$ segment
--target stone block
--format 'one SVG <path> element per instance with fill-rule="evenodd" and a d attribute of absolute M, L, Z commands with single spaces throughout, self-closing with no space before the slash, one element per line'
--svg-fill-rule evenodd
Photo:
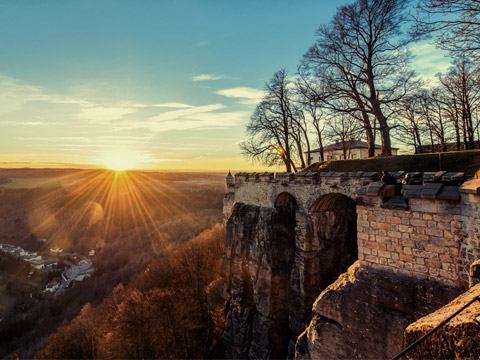
<path fill-rule="evenodd" d="M 417 227 L 425 227 L 427 225 L 426 221 L 417 219 L 411 219 L 410 222 L 411 225 Z"/>
<path fill-rule="evenodd" d="M 438 199 L 443 200 L 449 200 L 456 201 L 460 200 L 460 196 L 459 187 L 457 186 L 444 186 L 440 192 L 437 196 Z"/>
<path fill-rule="evenodd" d="M 366 191 L 366 195 L 371 196 L 379 196 L 382 192 L 386 184 L 381 182 L 373 182 L 369 184 Z"/>
<path fill-rule="evenodd" d="M 440 269 L 442 264 L 441 261 L 437 260 L 427 259 L 426 258 L 425 263 L 429 268 L 433 268 Z"/>
<path fill-rule="evenodd" d="M 410 263 L 415 263 L 415 260 L 413 256 L 412 255 L 400 254 L 399 255 L 399 259 L 402 261 Z"/>
<path fill-rule="evenodd" d="M 462 193 L 474 194 L 479 195 L 480 193 L 480 179 L 473 179 L 475 180 L 471 180 L 464 183 L 460 186 L 459 191 Z"/>
<path fill-rule="evenodd" d="M 377 172 L 363 172 L 361 176 L 364 177 L 375 179 L 379 176 Z"/>
<path fill-rule="evenodd" d="M 435 199 L 437 198 L 437 194 L 440 192 L 444 185 L 443 183 L 425 183 L 421 192 L 421 198 L 428 199 Z"/>
<path fill-rule="evenodd" d="M 421 185 L 403 185 L 403 191 L 402 189 L 403 195 L 407 198 L 420 198 L 422 193 L 423 186 Z"/>
<path fill-rule="evenodd" d="M 410 209 L 414 212 L 421 213 L 437 213 L 438 209 L 437 204 L 439 202 L 431 199 L 426 199 L 412 198 L 410 199 L 409 200 L 409 205 Z M 418 217 L 422 217 L 418 213 Z"/>
<path fill-rule="evenodd" d="M 451 280 L 457 280 L 458 277 L 455 271 L 451 270 L 448 270 L 440 269 L 440 276 L 443 278 Z"/>
<path fill-rule="evenodd" d="M 436 172 L 424 172 L 422 176 L 424 182 L 432 181 L 434 179 L 435 173 Z"/>
<path fill-rule="evenodd" d="M 423 258 L 415 258 L 415 264 L 425 265 L 425 259 Z"/>
<path fill-rule="evenodd" d="M 385 258 L 391 258 L 391 255 L 389 251 L 379 250 L 378 253 L 379 256 Z"/>
<path fill-rule="evenodd" d="M 446 214 L 449 216 L 455 215 L 459 215 L 461 213 L 461 209 L 458 202 L 456 201 L 451 201 L 443 200 L 441 201 L 437 201 L 437 210 L 438 214 Z M 479 199 L 480 201 L 480 196 Z"/>
<path fill-rule="evenodd" d="M 390 224 L 384 223 L 378 223 L 377 221 L 377 229 L 388 230 L 390 230 Z"/>
<path fill-rule="evenodd" d="M 394 231 L 391 231 L 387 232 L 387 235 L 392 238 L 401 238 L 402 234 L 400 232 Z"/>
<path fill-rule="evenodd" d="M 358 232 L 357 235 L 357 239 L 367 240 L 369 239 L 369 235 L 365 233 Z"/>
<path fill-rule="evenodd" d="M 414 266 L 414 270 L 415 272 L 424 273 L 424 274 L 428 273 L 428 270 L 426 266 L 418 264 L 415 264 Z"/>
<path fill-rule="evenodd" d="M 401 223 L 401 218 L 399 217 L 391 216 L 387 216 L 386 218 L 386 222 L 390 224 L 401 224 L 402 222 Z"/>
<path fill-rule="evenodd" d="M 442 237 L 443 235 L 443 231 L 438 229 L 431 228 L 427 228 L 426 230 L 426 234 L 430 236 Z"/>
<path fill-rule="evenodd" d="M 450 239 L 454 239 L 454 238 L 453 234 L 449 231 L 448 230 L 444 230 L 443 236 L 445 237 L 443 238 Z"/>
<path fill-rule="evenodd" d="M 391 198 L 395 196 L 395 185 L 388 185 L 388 184 L 384 186 L 382 191 L 381 193 L 384 198 Z"/>

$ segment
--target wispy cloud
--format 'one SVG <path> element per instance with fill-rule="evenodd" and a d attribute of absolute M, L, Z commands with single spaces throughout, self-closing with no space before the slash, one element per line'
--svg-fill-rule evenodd
<path fill-rule="evenodd" d="M 225 109 L 225 105 L 219 104 L 203 105 L 186 109 L 168 111 L 152 117 L 146 120 L 136 120 L 138 121 L 129 120 L 122 123 L 125 128 L 143 128 L 155 132 L 180 131 L 184 130 L 222 128 L 225 128 L 237 125 L 246 121 L 250 114 L 242 111 L 231 112 L 219 111 Z"/>
<path fill-rule="evenodd" d="M 213 81 L 223 79 L 226 77 L 223 75 L 204 74 L 199 74 L 201 75 L 197 75 L 192 78 L 192 81 L 198 82 L 199 81 Z"/>
<path fill-rule="evenodd" d="M 151 118 L 151 120 L 158 121 L 162 121 L 179 119 L 186 118 L 193 118 L 201 114 L 218 110 L 225 108 L 225 106 L 221 104 L 211 104 L 213 105 L 208 105 L 189 108 L 188 109 L 168 111 Z"/>
<path fill-rule="evenodd" d="M 445 72 L 451 65 L 449 60 L 446 56 L 446 52 L 437 48 L 433 45 L 426 42 L 416 44 L 412 45 L 411 50 L 412 54 L 415 56 L 412 62 L 413 68 L 417 71 L 428 86 L 434 86 L 439 84 L 436 74 Z"/>
<path fill-rule="evenodd" d="M 238 103 L 247 104 L 257 104 L 261 100 L 264 95 L 264 91 L 258 89 L 247 87 L 233 87 L 235 88 L 223 89 L 216 92 L 216 93 L 223 96 L 231 98 L 235 98 L 244 99 Z"/>
<path fill-rule="evenodd" d="M 205 41 L 201 41 L 196 43 L 196 46 L 199 47 L 205 47 L 210 45 L 210 42 L 206 40 Z"/>
<path fill-rule="evenodd" d="M 77 117 L 84 120 L 97 121 L 108 121 L 117 120 L 122 118 L 126 115 L 136 112 L 135 108 L 129 107 L 107 107 L 98 106 L 94 107 L 84 108 L 77 114 Z"/>
<path fill-rule="evenodd" d="M 131 105 L 134 107 L 142 108 L 155 107 L 177 108 L 190 108 L 194 106 L 178 102 L 167 102 L 169 103 L 149 104 L 142 104 L 138 103 Z"/>
<path fill-rule="evenodd" d="M 50 94 L 46 91 L 42 87 L 26 83 L 22 81 L 0 73 L 0 113 L 9 113 L 18 110 L 25 104 L 31 102 L 47 102 L 61 104 L 74 104 L 84 106 L 90 105 L 89 101 L 74 99 L 70 97 L 53 94 Z"/>
<path fill-rule="evenodd" d="M 15 125 L 24 126 L 30 126 L 34 127 L 43 126 L 58 125 L 59 123 L 57 122 L 53 123 L 49 122 L 35 121 L 31 121 L 29 122 L 16 122 Z"/>

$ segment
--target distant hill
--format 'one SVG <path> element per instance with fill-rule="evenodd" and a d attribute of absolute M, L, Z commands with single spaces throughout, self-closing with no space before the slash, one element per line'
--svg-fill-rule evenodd
<path fill-rule="evenodd" d="M 361 159 L 343 160 L 327 161 L 315 163 L 303 169 L 302 172 L 329 171 L 343 172 L 348 171 L 352 172 L 359 171 L 375 171 L 380 172 L 384 169 L 390 171 L 407 171 L 430 172 L 443 170 L 464 172 L 467 178 L 474 177 L 476 173 L 480 168 L 480 150 L 471 150 L 467 151 L 461 151 L 444 153 L 405 155 Z"/>

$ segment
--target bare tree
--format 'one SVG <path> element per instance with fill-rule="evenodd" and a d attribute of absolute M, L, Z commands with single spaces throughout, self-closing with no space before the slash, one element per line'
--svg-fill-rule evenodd
<path fill-rule="evenodd" d="M 347 159 L 350 157 L 350 153 L 352 146 L 361 135 L 362 129 L 357 119 L 353 116 L 345 113 L 343 113 L 338 116 L 333 113 L 328 124 L 327 136 L 334 141 L 342 144 L 343 159 Z"/>
<path fill-rule="evenodd" d="M 480 79 L 478 75 L 478 68 L 470 61 L 464 58 L 460 58 L 454 61 L 453 66 L 445 75 L 440 75 L 439 79 L 446 92 L 449 96 L 451 104 L 450 109 L 456 111 L 456 114 L 451 113 L 451 118 L 457 131 L 457 143 L 461 132 L 463 136 L 464 149 L 474 149 L 474 134 L 476 126 L 474 123 L 474 113 L 477 112 L 480 104 Z"/>
<path fill-rule="evenodd" d="M 422 153 L 423 151 L 422 147 L 424 134 L 426 130 L 421 111 L 420 96 L 419 92 L 406 97 L 399 103 L 398 120 L 395 127 L 395 137 L 402 143 L 414 146 L 415 152 Z"/>
<path fill-rule="evenodd" d="M 291 82 L 287 78 L 287 71 L 283 69 L 274 74 L 271 80 L 265 84 L 266 94 L 252 115 L 246 129 L 249 139 L 240 144 L 243 154 L 252 160 L 268 166 L 284 164 L 287 172 L 297 171 L 294 161 L 298 157 L 304 166 L 301 135 L 307 133 L 298 127 L 302 120 L 299 119 L 300 111 L 293 101 L 292 96 Z M 284 154 L 281 156 L 271 150 L 279 146 L 284 150 Z"/>
<path fill-rule="evenodd" d="M 419 0 L 417 7 L 418 11 L 415 18 L 416 22 L 413 33 L 415 35 L 423 35 L 436 33 L 438 36 L 435 42 L 437 46 L 450 52 L 458 56 L 465 56 L 477 60 L 480 58 L 480 0 Z"/>
<path fill-rule="evenodd" d="M 311 77 L 307 78 L 303 72 L 299 71 L 299 77 L 296 82 L 296 93 L 297 95 L 296 100 L 302 108 L 305 116 L 305 112 L 309 116 L 310 124 L 313 126 L 320 152 L 320 160 L 324 162 L 323 139 L 323 133 L 325 128 L 324 115 L 325 111 L 322 107 L 322 102 L 319 93 L 321 92 L 319 84 L 316 83 L 316 78 Z M 308 151 L 308 165 L 310 165 L 310 145 Z M 308 142 L 308 137 L 306 133 L 305 137 Z"/>
<path fill-rule="evenodd" d="M 408 68 L 410 55 L 405 46 L 414 39 L 405 37 L 400 30 L 406 21 L 405 10 L 406 2 L 399 0 L 357 0 L 353 4 L 340 7 L 329 25 L 320 27 L 317 31 L 317 40 L 304 57 L 304 63 L 309 64 L 310 68 L 317 69 L 316 74 L 325 74 L 333 91 L 329 99 L 337 99 L 339 95 L 344 99 L 349 99 L 348 107 L 361 115 L 356 117 L 362 120 L 367 131 L 367 140 L 371 146 L 373 135 L 368 134 L 369 124 L 368 114 L 372 114 L 378 124 L 382 142 L 382 155 L 391 155 L 390 128 L 388 120 L 394 113 L 390 106 L 398 102 L 417 84 L 413 79 L 413 72 Z"/>

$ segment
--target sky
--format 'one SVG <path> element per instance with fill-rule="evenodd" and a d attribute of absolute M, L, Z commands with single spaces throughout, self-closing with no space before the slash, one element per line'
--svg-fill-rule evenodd
<path fill-rule="evenodd" d="M 113 160 L 140 168 L 157 169 L 172 169 L 249 170 L 263 168 L 247 161 L 241 154 L 239 143 L 245 139 L 245 125 L 263 93 L 264 84 L 278 69 L 285 68 L 293 75 L 302 56 L 315 40 L 314 33 L 319 26 L 330 21 L 337 7 L 349 1 L 226 0 L 42 0 L 34 1 L 0 0 L 0 167 L 70 167 L 109 166 Z M 424 76 L 433 79 L 435 73 L 448 69 L 448 61 L 427 42 L 414 46 L 414 68 Z"/>

